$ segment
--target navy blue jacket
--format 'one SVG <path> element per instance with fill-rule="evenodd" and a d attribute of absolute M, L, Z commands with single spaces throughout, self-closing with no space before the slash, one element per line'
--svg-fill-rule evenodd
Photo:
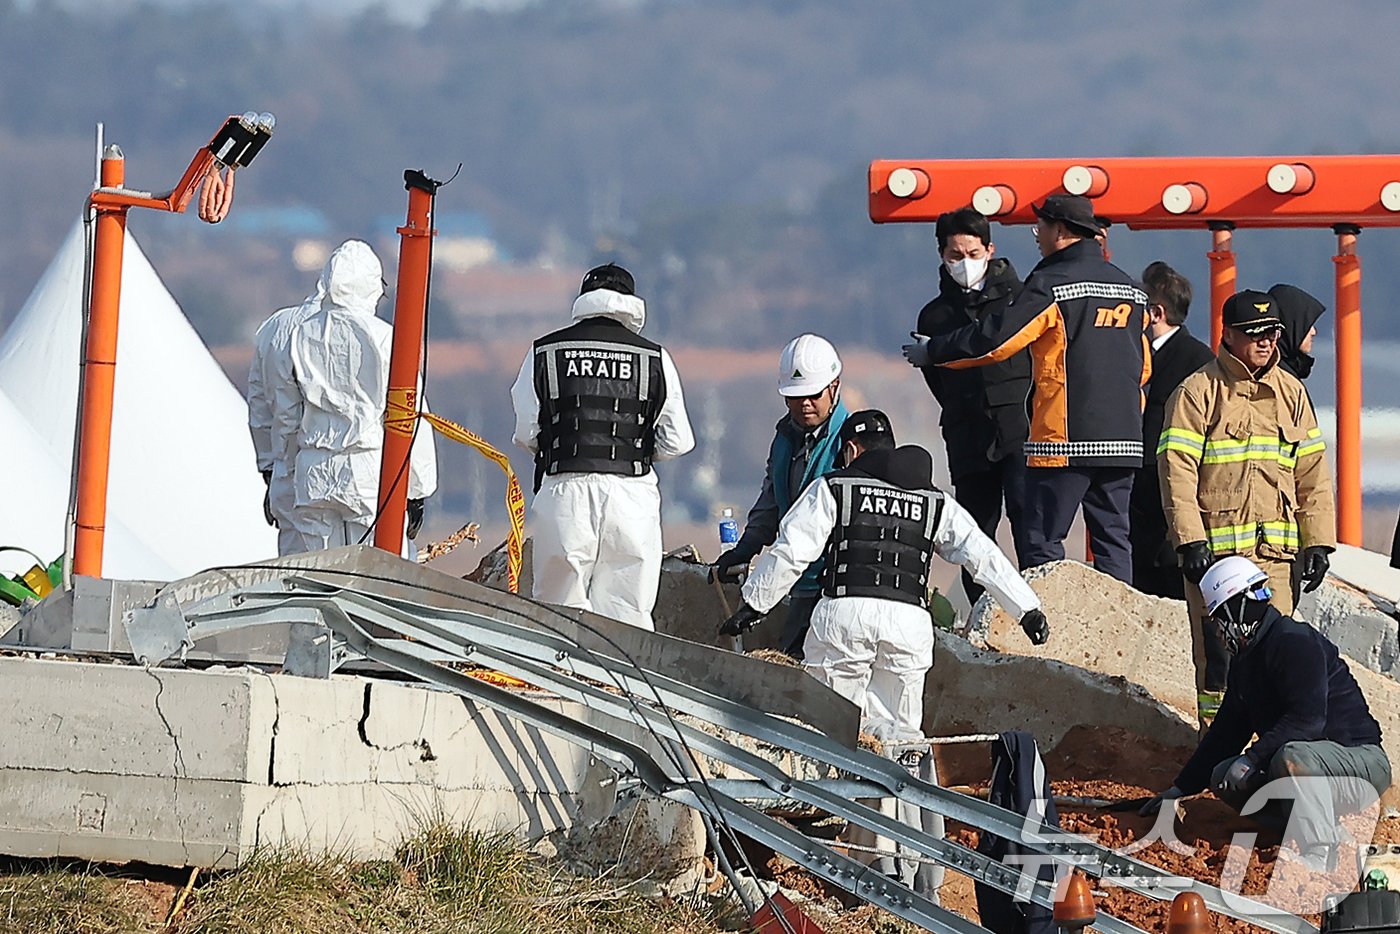
<path fill-rule="evenodd" d="M 1357 683 L 1334 644 L 1314 628 L 1268 607 L 1256 642 L 1234 657 L 1230 665 L 1225 696 L 1214 722 L 1173 784 L 1186 795 L 1205 789 L 1215 765 L 1239 753 L 1254 734 L 1259 737 L 1245 754 L 1258 769 L 1266 770 L 1275 754 L 1287 742 L 1329 740 L 1348 747 L 1381 744 L 1381 732 Z"/>

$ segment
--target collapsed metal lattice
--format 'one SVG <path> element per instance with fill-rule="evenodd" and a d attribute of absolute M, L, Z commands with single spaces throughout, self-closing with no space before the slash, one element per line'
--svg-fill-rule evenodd
<path fill-rule="evenodd" d="M 1048 826 L 1028 827 L 1023 816 L 916 778 L 894 760 L 851 747 L 843 720 L 812 715 L 810 697 L 800 723 L 753 705 L 758 683 L 731 684 L 723 695 L 669 665 L 648 664 L 635 656 L 664 657 L 673 640 L 626 627 L 613 631 L 638 651 L 629 651 L 608 635 L 609 620 L 566 613 L 493 591 L 486 596 L 451 578 L 401 563 L 405 578 L 322 567 L 266 569 L 211 596 L 209 585 L 167 589 L 147 607 L 126 612 L 124 620 L 134 655 L 145 664 L 160 664 L 210 636 L 255 626 L 292 624 L 285 668 L 291 674 L 325 677 L 351 657 L 367 659 L 461 695 L 584 748 L 656 796 L 683 803 L 774 849 L 828 882 L 913 923 L 942 934 L 977 934 L 984 929 L 887 876 L 803 834 L 697 778 L 698 763 L 669 762 L 623 737 L 631 727 L 752 776 L 770 795 L 821 809 L 1004 893 L 1052 908 L 1056 886 L 1038 879 L 1033 861 L 1024 872 L 955 842 L 922 832 L 854 799 L 851 781 L 800 780 L 761 756 L 686 722 L 689 718 L 793 752 L 851 777 L 866 799 L 891 797 L 1019 843 L 1024 850 L 1156 900 L 1167 901 L 1182 892 L 1196 892 L 1212 910 L 1282 934 L 1315 934 L 1316 929 L 1299 916 L 1129 858 L 1085 838 Z M 526 696 L 483 682 L 451 667 L 465 662 L 487 666 L 584 706 L 615 729 L 586 724 Z M 683 652 L 713 653 L 712 665 L 742 682 L 754 674 L 735 667 L 733 654 L 686 643 Z M 1101 912 L 1093 925 L 1107 934 L 1141 934 L 1138 928 Z M 581 639 L 580 627 L 601 638 Z"/>

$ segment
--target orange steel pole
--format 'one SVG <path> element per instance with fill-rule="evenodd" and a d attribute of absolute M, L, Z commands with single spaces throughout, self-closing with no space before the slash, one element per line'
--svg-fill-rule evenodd
<path fill-rule="evenodd" d="M 1361 276 L 1360 258 L 1356 253 L 1356 242 L 1361 228 L 1348 224 L 1337 224 L 1333 229 L 1337 236 L 1338 254 L 1333 259 L 1335 264 L 1336 328 L 1335 342 L 1336 402 L 1337 537 L 1339 542 L 1358 547 L 1362 545 L 1361 434 L 1362 379 Z"/>
<path fill-rule="evenodd" d="M 379 508 L 375 528 L 374 546 L 397 555 L 402 552 L 412 443 L 419 409 L 418 390 L 430 268 L 432 239 L 436 232 L 431 227 L 433 200 L 440 183 L 413 169 L 403 173 L 409 197 L 406 225 L 397 229 L 401 237 L 386 410 L 385 431 L 378 498 Z"/>
<path fill-rule="evenodd" d="M 81 397 L 83 401 L 78 440 L 78 481 L 73 562 L 73 574 L 97 577 L 102 573 L 120 299 L 127 207 L 95 204 L 96 219 L 88 329 L 83 364 Z M 119 146 L 111 145 L 104 151 L 101 168 L 101 187 L 120 188 L 124 182 L 124 156 Z"/>
<path fill-rule="evenodd" d="M 1233 223 L 1227 222 L 1214 222 L 1209 226 L 1212 232 L 1213 248 L 1207 255 L 1210 263 L 1211 279 L 1210 308 L 1210 347 L 1214 352 L 1219 346 L 1223 328 L 1222 319 L 1224 301 L 1235 293 L 1237 280 L 1236 257 L 1232 244 Z"/>

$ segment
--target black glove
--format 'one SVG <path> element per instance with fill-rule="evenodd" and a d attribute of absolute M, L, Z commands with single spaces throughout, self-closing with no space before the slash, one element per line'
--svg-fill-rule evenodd
<path fill-rule="evenodd" d="M 265 519 L 268 525 L 275 527 L 277 526 L 277 522 L 272 510 L 270 499 L 270 484 L 272 475 L 272 471 L 263 471 L 261 475 L 266 486 L 263 507 Z"/>
<path fill-rule="evenodd" d="M 710 567 L 708 574 L 708 580 L 712 583 L 717 579 L 722 583 L 739 583 L 747 571 L 751 556 L 739 551 L 737 547 L 721 553 Z"/>
<path fill-rule="evenodd" d="M 1020 621 L 1021 627 L 1033 645 L 1042 645 L 1047 642 L 1049 634 L 1048 620 L 1041 609 L 1033 609 L 1024 614 Z"/>
<path fill-rule="evenodd" d="M 725 636 L 738 636 L 754 627 L 766 615 L 745 604 L 741 604 L 740 608 L 723 623 L 719 630 L 719 634 Z"/>
<path fill-rule="evenodd" d="M 1199 584 L 1206 571 L 1214 562 L 1214 557 L 1208 544 L 1204 541 L 1197 541 L 1184 544 L 1178 547 L 1177 551 L 1181 558 L 1180 566 L 1184 577 L 1193 584 Z"/>
<path fill-rule="evenodd" d="M 407 499 L 406 510 L 406 536 L 411 540 L 415 539 L 421 528 L 424 518 L 424 500 L 420 498 L 412 499 Z"/>
<path fill-rule="evenodd" d="M 1170 802 L 1175 809 L 1177 799 L 1181 798 L 1184 794 L 1174 785 L 1165 791 L 1155 795 L 1142 805 L 1138 812 L 1140 816 L 1154 816 L 1158 814 L 1163 804 Z"/>
<path fill-rule="evenodd" d="M 1301 578 L 1307 583 L 1302 587 L 1303 592 L 1311 593 L 1322 584 L 1330 565 L 1328 556 L 1332 549 L 1326 546 L 1306 546 L 1303 551 L 1300 559 L 1301 563 Z"/>

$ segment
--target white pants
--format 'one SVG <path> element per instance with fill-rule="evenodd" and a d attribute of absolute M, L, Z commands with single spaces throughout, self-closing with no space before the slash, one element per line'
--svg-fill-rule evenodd
<path fill-rule="evenodd" d="M 868 597 L 822 597 L 813 610 L 810 627 L 804 646 L 804 665 L 811 675 L 862 709 L 862 729 L 887 742 L 909 741 L 922 736 L 924 682 L 933 660 L 933 627 L 928 612 L 916 605 Z"/>
<path fill-rule="evenodd" d="M 372 544 L 372 537 L 366 537 L 373 521 L 373 515 L 352 516 L 335 506 L 298 506 L 293 510 L 293 522 L 297 538 L 297 552 L 309 552 L 362 543 Z"/>
<path fill-rule="evenodd" d="M 648 630 L 655 630 L 651 615 L 657 599 L 662 551 L 659 491 L 654 474 L 642 478 L 600 474 L 564 474 L 545 478 L 533 504 L 533 598 L 563 606 L 581 608 Z"/>
<path fill-rule="evenodd" d="M 853 849 L 851 855 L 858 860 L 899 881 L 937 903 L 945 874 L 944 868 L 928 862 L 922 853 L 852 823 L 845 832 L 845 839 L 859 849 Z M 891 797 L 877 799 L 857 799 L 859 803 L 872 807 L 884 815 L 938 839 L 945 837 L 945 821 L 943 816 Z M 940 783 L 930 745 L 924 740 L 915 744 L 887 746 L 884 752 L 886 756 L 900 762 L 915 777 L 933 784 Z"/>
<path fill-rule="evenodd" d="M 295 527 L 294 517 L 295 505 L 295 491 L 293 479 L 290 473 L 284 473 L 275 467 L 269 485 L 269 506 L 278 530 L 278 555 L 282 556 L 299 553 L 304 550 L 302 546 L 302 537 Z"/>

